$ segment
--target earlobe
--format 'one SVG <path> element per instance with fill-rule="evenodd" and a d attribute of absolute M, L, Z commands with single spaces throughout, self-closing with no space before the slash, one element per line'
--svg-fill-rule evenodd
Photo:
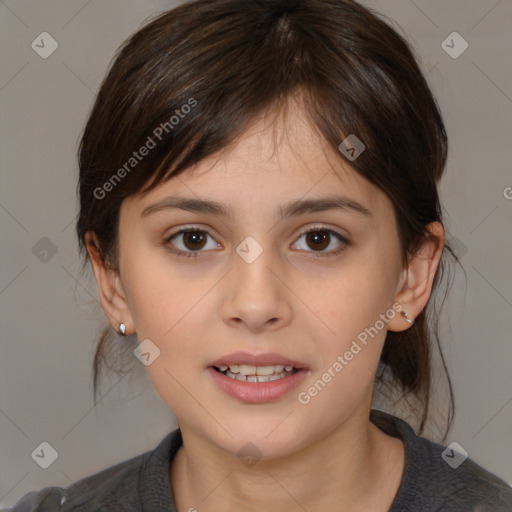
<path fill-rule="evenodd" d="M 125 335 L 133 334 L 135 330 L 131 313 L 127 304 L 123 287 L 118 271 L 110 266 L 102 257 L 98 248 L 99 247 L 98 240 L 95 233 L 88 232 L 85 237 L 87 249 L 93 269 L 98 290 L 101 305 L 113 329 L 120 334 Z M 119 325 L 124 325 L 124 334 L 123 329 Z"/>
<path fill-rule="evenodd" d="M 399 332 L 407 329 L 413 325 L 415 319 L 426 306 L 431 295 L 434 278 L 443 253 L 445 234 L 443 226 L 438 222 L 432 222 L 428 227 L 430 234 L 415 255 L 410 255 L 407 267 L 403 271 L 400 288 L 396 294 L 395 299 L 402 307 L 400 314 L 388 323 L 388 330 Z"/>

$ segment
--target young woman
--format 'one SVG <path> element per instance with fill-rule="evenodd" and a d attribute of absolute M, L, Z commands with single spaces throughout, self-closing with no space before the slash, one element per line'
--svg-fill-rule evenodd
<path fill-rule="evenodd" d="M 96 277 L 101 303 L 111 327 L 99 339 L 94 364 L 96 393 L 102 367 L 116 344 L 125 344 L 127 353 L 144 363 L 156 390 L 180 424 L 151 451 L 62 488 L 52 487 L 25 495 L 12 511 L 280 511 L 512 511 L 512 491 L 507 484 L 455 450 L 417 436 L 408 422 L 371 408 L 375 383 L 417 400 L 420 433 L 428 417 L 431 378 L 430 357 L 435 336 L 432 296 L 441 281 L 447 250 L 437 188 L 447 157 L 447 140 L 440 112 L 407 43 L 374 13 L 350 0 L 195 0 L 164 13 L 139 30 L 123 45 L 102 85 L 84 132 L 79 153 L 80 164 L 78 238 Z"/>

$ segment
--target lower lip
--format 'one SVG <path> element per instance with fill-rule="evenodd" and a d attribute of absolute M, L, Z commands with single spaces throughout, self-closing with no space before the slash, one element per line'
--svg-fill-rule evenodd
<path fill-rule="evenodd" d="M 217 371 L 212 366 L 207 369 L 218 387 L 227 394 L 244 402 L 249 403 L 262 403 L 276 400 L 288 393 L 299 385 L 305 378 L 309 371 L 306 369 L 300 369 L 294 374 L 273 381 L 267 382 L 255 383 L 245 382 L 230 378 Z"/>

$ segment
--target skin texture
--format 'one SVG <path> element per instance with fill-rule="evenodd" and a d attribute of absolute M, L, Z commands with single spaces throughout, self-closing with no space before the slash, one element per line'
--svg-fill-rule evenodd
<path fill-rule="evenodd" d="M 121 321 L 140 341 L 149 338 L 162 353 L 147 369 L 156 390 L 177 418 L 185 444 L 179 451 L 170 471 L 170 481 L 179 511 L 282 510 L 388 510 L 400 483 L 404 464 L 403 443 L 383 433 L 369 422 L 374 377 L 387 330 L 402 331 L 411 325 L 398 314 L 305 406 L 298 401 L 297 392 L 307 390 L 350 346 L 359 333 L 374 324 L 395 303 L 399 303 L 413 320 L 426 306 L 444 243 L 444 230 L 438 222 L 430 225 L 432 236 L 402 269 L 396 221 L 391 203 L 382 191 L 356 173 L 339 155 L 334 154 L 314 132 L 298 108 L 273 126 L 261 118 L 230 148 L 152 190 L 148 195 L 126 198 L 121 205 L 119 231 L 119 273 L 108 269 L 99 258 L 92 233 L 88 237 L 88 248 L 105 312 L 115 330 Z M 239 350 L 257 354 L 275 352 L 308 365 L 310 372 L 299 388 L 274 401 L 261 404 L 246 404 L 221 392 L 206 369 L 213 360 Z M 354 199 L 371 211 L 371 215 L 338 210 L 310 213 L 279 220 L 279 206 L 291 200 L 316 198 L 334 194 Z M 215 200 L 233 209 L 233 218 L 167 208 L 142 217 L 142 210 L 170 195 Z M 198 257 L 180 257 L 169 251 L 168 247 L 194 252 L 184 235 L 164 241 L 185 226 L 209 232 Z M 335 230 L 348 240 L 348 246 L 332 235 L 319 251 L 302 231 L 310 228 Z M 234 251 L 247 236 L 253 237 L 264 250 L 256 260 L 249 264 Z M 248 468 L 236 454 L 249 441 L 262 453 L 260 461 Z M 275 133 L 285 134 L 275 144 Z M 338 255 L 327 254 L 344 247 Z"/>

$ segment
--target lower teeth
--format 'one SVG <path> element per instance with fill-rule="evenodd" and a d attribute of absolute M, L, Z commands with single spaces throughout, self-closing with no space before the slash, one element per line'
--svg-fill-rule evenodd
<path fill-rule="evenodd" d="M 297 372 L 294 368 L 293 370 L 289 371 L 284 371 L 277 374 L 267 375 L 268 376 L 248 375 L 234 374 L 228 370 L 220 373 L 235 380 L 246 382 L 258 383 L 263 382 L 268 382 L 280 379 L 291 375 Z"/>

